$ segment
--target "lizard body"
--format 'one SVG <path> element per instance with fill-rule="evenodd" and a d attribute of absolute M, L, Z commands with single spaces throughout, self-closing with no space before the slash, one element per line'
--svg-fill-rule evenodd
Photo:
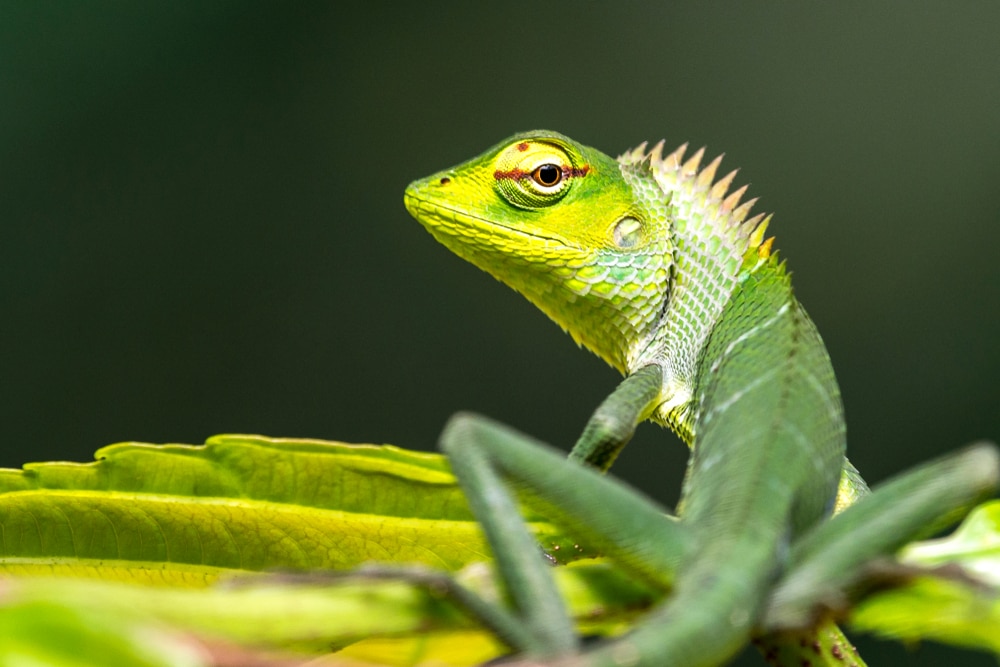
<path fill-rule="evenodd" d="M 773 239 L 763 238 L 771 217 L 748 215 L 756 199 L 741 203 L 746 187 L 729 192 L 736 170 L 715 181 L 721 156 L 702 169 L 703 149 L 684 162 L 686 145 L 663 157 L 662 142 L 647 152 L 644 144 L 615 160 L 556 133 L 541 131 L 515 135 L 465 164 L 411 184 L 406 193 L 406 208 L 445 246 L 526 296 L 582 345 L 627 376 L 650 364 L 661 368 L 663 386 L 648 417 L 673 429 L 692 447 L 699 402 L 696 397 L 698 363 L 703 360 L 709 335 L 719 327 L 725 305 L 748 276 L 785 275 L 785 269 L 772 252 Z M 557 165 L 565 175 L 546 197 L 533 193 L 533 173 L 546 164 Z M 835 381 L 825 387 L 842 423 L 839 393 Z M 790 308 L 801 311 L 789 287 L 783 298 Z M 815 331 L 803 311 L 803 327 Z M 820 363 L 829 367 L 824 350 Z M 857 491 L 856 486 L 846 485 L 845 492 Z"/>
<path fill-rule="evenodd" d="M 680 527 L 664 527 L 665 537 L 646 537 L 640 523 L 663 524 L 645 505 L 618 500 L 616 489 L 602 502 L 577 491 L 589 479 L 553 481 L 513 434 L 463 418 L 447 428 L 441 442 L 487 534 L 518 607 L 526 614 L 529 638 L 520 642 L 524 650 L 551 658 L 579 651 L 565 627 L 548 628 L 559 607 L 532 610 L 545 577 L 531 579 L 530 538 L 506 521 L 513 505 L 496 503 L 494 469 L 541 494 L 553 485 L 551 505 L 575 507 L 578 530 L 613 534 L 608 543 L 639 573 L 656 581 L 658 570 L 675 569 L 671 597 L 624 639 L 588 650 L 574 665 L 718 665 L 743 646 L 763 614 L 772 585 L 783 572 L 792 541 L 831 514 L 839 493 L 841 506 L 868 492 L 863 481 L 845 458 L 845 428 L 838 386 L 823 341 L 793 293 L 787 270 L 764 236 L 770 217 L 748 215 L 755 200 L 741 203 L 746 187 L 729 192 L 735 172 L 716 180 L 719 158 L 702 168 L 703 150 L 684 161 L 685 146 L 664 157 L 661 143 L 648 152 L 644 144 L 615 160 L 555 132 L 537 131 L 513 136 L 464 164 L 411 183 L 404 196 L 407 209 L 440 243 L 523 294 L 583 345 L 627 377 L 594 414 L 569 457 L 607 471 L 639 421 L 650 419 L 674 429 L 693 448 L 681 500 Z"/>

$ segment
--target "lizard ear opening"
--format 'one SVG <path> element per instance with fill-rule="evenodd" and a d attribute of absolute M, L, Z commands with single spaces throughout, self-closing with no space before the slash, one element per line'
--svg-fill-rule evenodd
<path fill-rule="evenodd" d="M 620 219 L 614 226 L 612 234 L 613 239 L 616 246 L 623 249 L 627 249 L 637 246 L 640 242 L 642 238 L 642 223 L 636 218 L 631 216 L 627 216 Z"/>

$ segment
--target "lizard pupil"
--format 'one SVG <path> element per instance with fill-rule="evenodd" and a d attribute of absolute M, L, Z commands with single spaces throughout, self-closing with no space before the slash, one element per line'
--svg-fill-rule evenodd
<path fill-rule="evenodd" d="M 562 178 L 562 169 L 558 166 L 550 163 L 546 163 L 536 168 L 532 174 L 533 179 L 540 185 L 544 187 L 551 187 L 557 185 Z"/>

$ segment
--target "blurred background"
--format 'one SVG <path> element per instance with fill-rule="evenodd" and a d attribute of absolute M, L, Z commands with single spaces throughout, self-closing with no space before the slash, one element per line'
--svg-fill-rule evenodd
<path fill-rule="evenodd" d="M 649 138 L 727 153 L 723 168 L 740 167 L 760 210 L 776 211 L 771 229 L 794 274 L 796 289 L 829 344 L 846 402 L 851 458 L 871 482 L 974 439 L 1000 437 L 1000 274 L 998 270 L 1000 150 L 1000 5 L 991 2 L 829 3 L 422 3 L 230 2 L 204 3 L 11 3 L 0 14 L 0 466 L 55 459 L 89 461 L 95 448 L 117 441 L 198 442 L 220 431 L 326 438 L 431 449 L 446 417 L 457 409 L 479 410 L 568 449 L 592 410 L 620 379 L 517 295 L 437 245 L 401 206 L 407 182 L 466 159 L 515 131 L 549 127 L 614 155 Z M 671 505 L 678 492 L 687 451 L 672 435 L 646 425 L 614 472 Z M 949 653 L 932 645 L 908 648 L 860 639 L 871 665 L 935 665 Z M 962 665 L 995 664 L 984 656 L 962 654 Z"/>

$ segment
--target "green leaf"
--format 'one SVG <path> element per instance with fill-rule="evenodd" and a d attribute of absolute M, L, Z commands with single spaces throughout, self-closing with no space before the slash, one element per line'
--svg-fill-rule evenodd
<path fill-rule="evenodd" d="M 0 606 L 0 664 L 46 667 L 92 667 L 97 664 L 106 667 L 200 667 L 207 665 L 202 652 L 179 636 L 162 628 L 143 624 L 126 615 L 113 616 L 95 615 L 91 605 L 73 605 L 54 597 L 49 599 L 22 600 Z"/>
<path fill-rule="evenodd" d="M 958 565 L 978 579 L 993 586 L 1000 586 L 1000 501 L 991 501 L 983 504 L 976 508 L 953 533 L 946 538 L 915 543 L 908 546 L 899 554 L 901 562 L 917 566 L 932 567 L 947 565 Z"/>
<path fill-rule="evenodd" d="M 890 638 L 906 641 L 929 639 L 971 648 L 987 649 L 1000 655 L 1000 597 L 995 589 L 987 589 L 938 577 L 928 576 L 917 578 L 904 587 L 880 592 L 862 601 L 851 614 L 850 621 L 852 628 Z"/>
<path fill-rule="evenodd" d="M 259 500 L 284 504 L 401 517 L 470 520 L 471 516 L 444 458 L 436 454 L 413 452 L 386 445 L 352 444 L 314 440 L 300 440 L 232 435 L 210 437 L 204 446 L 121 443 L 98 449 L 93 463 L 84 464 L 56 462 L 28 464 L 21 470 L 0 470 L 0 493 L 34 490 L 92 491 Z M 407 495 L 419 491 L 424 502 L 412 503 Z"/>
<path fill-rule="evenodd" d="M 353 580 L 302 586 L 252 578 L 260 570 L 344 570 L 366 562 L 421 564 L 452 571 L 489 558 L 487 547 L 445 460 L 439 455 L 410 452 L 393 447 L 243 436 L 217 436 L 203 446 L 127 443 L 101 448 L 94 463 L 31 463 L 22 470 L 0 470 L 0 573 L 28 575 L 11 579 L 0 613 L 15 616 L 18 609 L 53 607 L 81 621 L 81 627 L 53 628 L 48 638 L 69 639 L 82 632 L 109 637 L 164 627 L 239 645 L 321 652 L 358 641 L 350 650 L 358 657 L 403 652 L 409 665 L 416 655 L 451 656 L 457 665 L 488 659 L 500 650 L 492 636 L 472 626 L 466 616 L 426 590 L 398 582 Z M 603 565 L 559 570 L 569 600 L 593 628 L 610 631 L 649 600 L 650 594 Z M 585 551 L 525 507 L 539 541 L 573 558 Z M 491 577 L 465 575 L 473 587 L 495 596 Z M 239 585 L 205 587 L 220 578 L 242 577 Z M 120 664 L 146 665 L 134 655 Z M 462 636 L 460 644 L 444 640 Z"/>
<path fill-rule="evenodd" d="M 56 607 L 82 619 L 94 619 L 90 632 L 114 635 L 131 632 L 131 626 L 167 627 L 209 640 L 221 640 L 249 647 L 290 650 L 313 655 L 363 640 L 344 654 L 363 659 L 377 659 L 388 664 L 411 664 L 415 656 L 436 660 L 469 655 L 468 661 L 455 664 L 477 664 L 504 650 L 489 634 L 476 627 L 464 613 L 433 590 L 398 581 L 349 576 L 293 578 L 256 575 L 228 585 L 203 588 L 159 587 L 62 577 L 24 577 L 9 581 L 0 605 L 0 622 L 11 610 Z M 621 629 L 659 596 L 603 563 L 587 562 L 553 570 L 570 610 L 588 631 L 607 633 Z M 458 574 L 464 584 L 487 598 L 496 598 L 495 581 L 480 563 Z M 57 637 L 68 642 L 82 630 L 53 628 L 48 640 Z M 387 662 L 386 653 L 409 656 L 399 662 Z M 443 641 L 447 637 L 463 639 L 461 645 Z"/>
<path fill-rule="evenodd" d="M 915 543 L 903 548 L 898 558 L 903 565 L 919 569 L 916 576 L 911 575 L 900 586 L 868 596 L 851 612 L 851 625 L 856 629 L 906 641 L 930 639 L 967 647 L 989 650 L 1000 655 L 1000 517 L 1000 501 L 991 501 L 977 507 L 953 533 L 946 538 Z"/>
<path fill-rule="evenodd" d="M 85 665 L 184 667 L 202 664 L 203 654 L 192 648 L 191 638 L 254 650 L 292 650 L 312 655 L 347 646 L 337 657 L 386 664 L 476 664 L 504 650 L 449 602 L 428 589 L 401 582 L 350 577 L 294 582 L 254 574 L 262 570 L 345 570 L 369 561 L 426 565 L 459 573 L 464 583 L 488 599 L 497 599 L 495 582 L 482 565 L 467 567 L 490 556 L 444 458 L 390 447 L 244 436 L 217 436 L 203 446 L 120 444 L 99 450 L 95 463 L 34 463 L 21 470 L 0 470 L 0 574 L 60 575 L 7 578 L 0 593 L 0 664 Z M 910 545 L 899 557 L 913 575 L 863 599 L 849 618 L 856 629 L 907 640 L 932 639 L 1000 652 L 996 629 L 1000 624 L 1000 501 L 980 506 L 954 534 L 944 539 Z M 621 631 L 664 593 L 642 587 L 607 563 L 584 561 L 553 570 L 579 626 L 587 632 L 611 634 Z M 541 519 L 529 506 L 524 509 L 539 540 L 562 555 L 583 556 L 588 552 Z M 959 569 L 983 579 L 980 585 L 953 574 Z M 207 585 L 235 575 L 238 583 L 220 586 Z"/>
<path fill-rule="evenodd" d="M 411 452 L 392 447 L 244 436 L 216 436 L 203 446 L 127 443 L 101 448 L 93 464 L 42 463 L 0 473 L 0 571 L 15 574 L 68 574 L 153 583 L 205 585 L 228 571 L 347 569 L 368 561 L 421 563 L 451 571 L 488 557 L 488 548 L 447 465 L 440 455 Z M 575 544 L 529 511 L 538 540 L 564 554 L 576 554 Z"/>

